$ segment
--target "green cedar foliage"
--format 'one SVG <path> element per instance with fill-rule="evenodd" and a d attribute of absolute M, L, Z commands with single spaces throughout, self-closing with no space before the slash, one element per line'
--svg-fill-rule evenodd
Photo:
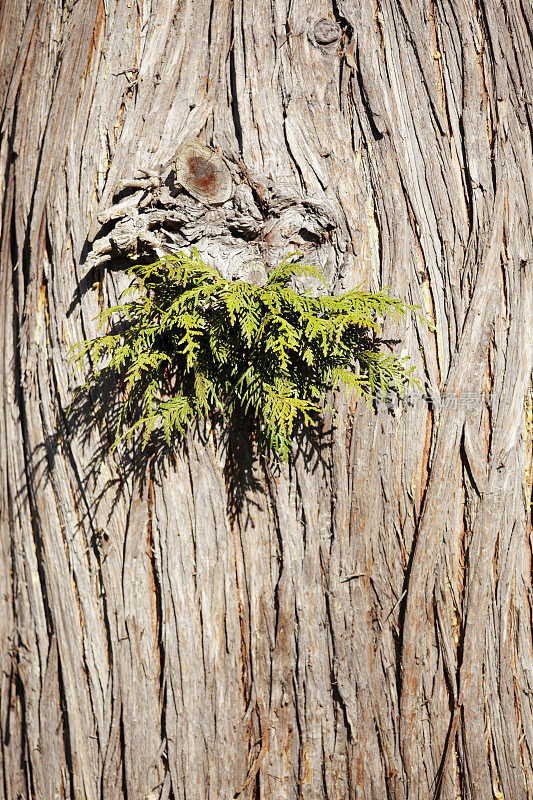
<path fill-rule="evenodd" d="M 110 318 L 121 320 L 109 333 L 74 345 L 72 360 L 81 365 L 87 355 L 96 366 L 84 388 L 106 377 L 114 377 L 122 402 L 115 444 L 141 427 L 145 444 L 154 429 L 162 429 L 169 445 L 174 435 L 185 433 L 193 421 L 217 410 L 227 416 L 235 412 L 247 415 L 253 421 L 256 437 L 266 443 L 286 460 L 295 423 L 315 424 L 317 412 L 323 411 L 327 392 L 342 386 L 369 400 L 391 388 L 401 393 L 407 384 L 416 383 L 406 359 L 379 351 L 374 343 L 382 320 L 388 313 L 399 318 L 415 308 L 389 296 L 386 289 L 370 294 L 358 288 L 337 296 L 301 294 L 291 286 L 292 276 L 307 276 L 325 282 L 319 268 L 297 264 L 298 254 L 291 255 L 270 273 L 265 286 L 258 287 L 246 282 L 225 280 L 194 251 L 191 257 L 180 252 L 149 265 L 136 264 L 128 270 L 135 278 L 122 297 L 130 300 L 100 313 L 100 329 L 109 327 Z"/>

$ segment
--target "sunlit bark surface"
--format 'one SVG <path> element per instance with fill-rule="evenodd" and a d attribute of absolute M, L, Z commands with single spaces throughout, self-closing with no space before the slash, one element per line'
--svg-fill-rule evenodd
<path fill-rule="evenodd" d="M 6 0 L 0 5 L 1 331 L 2 361 L 0 587 L 0 793 L 8 800 L 102 800 L 254 798 L 258 800 L 456 800 L 520 799 L 533 797 L 533 688 L 531 524 L 533 263 L 532 228 L 533 11 L 528 0 L 61 0 Z M 297 435 L 288 466 L 259 453 L 238 423 L 195 431 L 175 451 L 109 452 L 118 399 L 111 387 L 66 411 L 81 380 L 66 363 L 70 345 L 96 333 L 95 315 L 126 287 L 129 260 L 193 246 L 228 277 L 243 276 L 251 263 L 267 269 L 295 249 L 325 268 L 331 292 L 364 283 L 419 305 L 436 324 L 435 334 L 416 317 L 385 327 L 393 349 L 411 355 L 423 387 L 405 404 L 373 410 L 338 396 L 339 421 L 310 436 Z M 223 156 L 232 174 L 232 197 L 220 206 L 191 196 L 175 182 L 175 156 L 192 140 Z"/>

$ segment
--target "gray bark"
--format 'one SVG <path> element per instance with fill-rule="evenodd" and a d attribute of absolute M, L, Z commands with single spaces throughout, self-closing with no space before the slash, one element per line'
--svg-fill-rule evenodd
<path fill-rule="evenodd" d="M 532 492 L 533 190 L 532 143 L 533 12 L 522 0 L 315 0 L 84 0 L 15 0 L 0 4 L 1 333 L 2 365 L 0 571 L 0 787 L 5 799 L 229 798 L 335 800 L 530 798 L 533 794 Z M 432 398 L 376 412 L 339 394 L 336 426 L 327 418 L 317 436 L 297 436 L 289 465 L 279 465 L 258 452 L 242 430 L 197 429 L 177 451 L 152 450 L 150 458 L 108 452 L 117 400 L 111 390 L 66 413 L 80 380 L 67 365 L 68 346 L 96 333 L 95 317 L 128 283 L 124 270 L 132 259 L 193 247 L 230 278 L 269 268 L 294 249 L 323 266 L 332 292 L 363 283 L 420 305 L 436 324 L 435 334 L 416 318 L 386 326 L 385 335 L 408 353 Z M 219 155 L 231 173 L 231 198 L 220 205 L 190 194 L 176 181 L 175 160 L 184 144 L 195 140 Z"/>

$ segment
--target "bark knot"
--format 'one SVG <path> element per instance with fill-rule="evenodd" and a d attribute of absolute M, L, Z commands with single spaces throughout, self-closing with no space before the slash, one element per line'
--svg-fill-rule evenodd
<path fill-rule="evenodd" d="M 338 23 L 333 20 L 324 18 L 319 20 L 316 22 L 312 31 L 311 41 L 319 45 L 325 46 L 333 44 L 340 40 L 342 33 L 341 29 Z"/>
<path fill-rule="evenodd" d="M 181 149 L 176 160 L 176 181 L 190 194 L 199 201 L 210 205 L 221 204 L 229 200 L 233 193 L 233 183 L 230 171 L 223 158 L 216 152 L 195 141 L 189 141 Z"/>

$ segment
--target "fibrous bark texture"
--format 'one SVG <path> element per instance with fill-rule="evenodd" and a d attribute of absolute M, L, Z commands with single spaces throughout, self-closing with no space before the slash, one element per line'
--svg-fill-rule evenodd
<path fill-rule="evenodd" d="M 533 11 L 525 0 L 7 0 L 0 5 L 1 331 L 2 353 L 0 592 L 0 792 L 8 800 L 228 799 L 383 800 L 533 798 L 533 684 L 531 523 L 533 278 L 532 213 Z M 323 267 L 333 293 L 363 283 L 369 290 L 385 286 L 435 320 L 435 333 L 416 317 L 385 328 L 391 347 L 411 355 L 424 390 L 401 403 L 379 403 L 374 411 L 339 395 L 337 423 L 295 438 L 291 461 L 285 466 L 257 451 L 238 421 L 192 432 L 176 450 L 109 451 L 117 403 L 111 386 L 68 409 L 80 381 L 66 363 L 69 345 L 96 334 L 95 316 L 129 283 L 125 271 L 131 260 L 194 247 L 226 276 L 258 278 L 295 249 Z"/>

